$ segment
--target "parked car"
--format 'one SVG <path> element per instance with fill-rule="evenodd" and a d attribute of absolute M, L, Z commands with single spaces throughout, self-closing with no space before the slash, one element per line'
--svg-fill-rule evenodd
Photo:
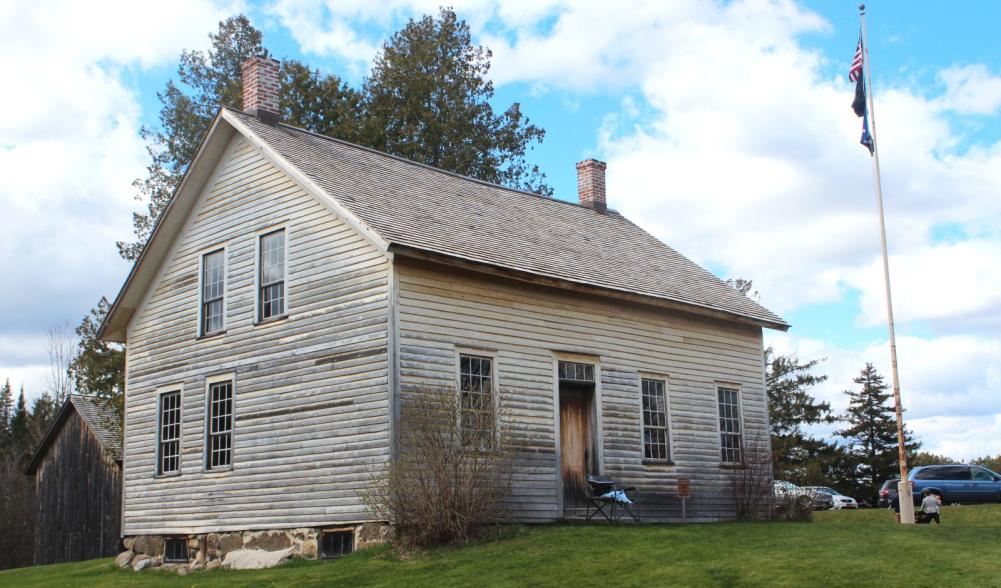
<path fill-rule="evenodd" d="M 939 496 L 943 503 L 978 502 L 1001 502 L 1001 475 L 982 467 L 962 464 L 953 464 L 949 465 L 938 465 L 920 466 L 912 469 L 908 477 L 912 486 L 915 504 L 920 503 L 922 491 L 927 488 L 935 495 Z"/>
<path fill-rule="evenodd" d="M 810 502 L 814 510 L 826 510 L 832 508 L 833 504 L 833 499 L 830 494 L 800 487 L 786 481 L 776 480 L 774 483 L 774 490 L 776 497 L 795 496 L 802 497 Z"/>
<path fill-rule="evenodd" d="M 832 496 L 833 503 L 831 508 L 840 510 L 841 509 L 857 509 L 860 507 L 853 497 L 843 495 L 830 487 L 812 486 L 804 488 L 806 489 Z"/>
<path fill-rule="evenodd" d="M 897 497 L 898 492 L 897 485 L 900 479 L 891 479 L 884 482 L 879 491 L 879 497 L 877 506 L 881 508 L 889 508 Z"/>

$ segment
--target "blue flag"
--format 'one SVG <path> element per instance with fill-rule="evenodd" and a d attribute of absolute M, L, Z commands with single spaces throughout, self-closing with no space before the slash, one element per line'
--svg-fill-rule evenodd
<path fill-rule="evenodd" d="M 874 153 L 874 142 L 869 130 L 868 119 L 868 114 L 865 110 L 863 117 L 863 127 L 860 142 L 863 146 L 867 147 L 872 156 Z"/>

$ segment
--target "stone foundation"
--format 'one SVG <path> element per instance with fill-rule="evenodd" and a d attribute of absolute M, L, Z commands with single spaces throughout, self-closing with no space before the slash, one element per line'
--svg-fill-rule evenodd
<path fill-rule="evenodd" d="M 211 570 L 221 567 L 233 569 L 256 569 L 274 566 L 293 558 L 315 559 L 319 557 L 320 534 L 326 531 L 352 531 L 354 538 L 353 551 L 387 543 L 393 536 L 392 527 L 385 523 L 371 522 L 357 525 L 283 530 L 248 531 L 179 535 L 147 535 L 126 537 L 123 542 L 126 550 L 117 556 L 115 562 L 119 569 L 129 567 L 135 571 L 158 568 L 184 575 L 197 570 Z M 187 563 L 164 562 L 166 539 L 183 539 L 187 541 L 188 559 Z"/>

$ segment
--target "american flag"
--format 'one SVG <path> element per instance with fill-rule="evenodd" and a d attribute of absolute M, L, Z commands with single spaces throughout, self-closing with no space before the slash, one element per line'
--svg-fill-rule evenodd
<path fill-rule="evenodd" d="M 848 77 L 850 81 L 855 82 L 861 77 L 863 65 L 863 51 L 862 40 L 860 36 L 857 48 L 849 72 Z"/>

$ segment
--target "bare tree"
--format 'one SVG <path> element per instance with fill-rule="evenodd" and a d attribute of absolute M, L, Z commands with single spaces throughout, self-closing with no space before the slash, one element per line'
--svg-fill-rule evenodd
<path fill-rule="evenodd" d="M 49 358 L 49 370 L 47 376 L 47 390 L 53 398 L 56 408 L 60 407 L 68 396 L 73 393 L 75 388 L 73 379 L 70 374 L 69 368 L 75 356 L 77 341 L 72 329 L 67 324 L 48 328 L 46 345 Z"/>
<path fill-rule="evenodd" d="M 503 513 L 505 500 L 509 496 L 514 452 L 506 419 L 500 415 L 493 395 L 479 396 L 461 395 L 453 388 L 424 386 L 406 393 L 402 400 L 397 454 L 384 470 L 377 471 L 363 497 L 371 510 L 394 525 L 398 540 L 404 547 L 418 547 L 468 541 L 480 535 L 488 526 L 499 521 Z"/>
<path fill-rule="evenodd" d="M 767 442 L 759 437 L 751 437 L 741 444 L 742 463 L 726 470 L 726 491 L 733 503 L 737 520 L 764 520 L 770 518 L 773 510 L 773 480 L 771 454 Z"/>

